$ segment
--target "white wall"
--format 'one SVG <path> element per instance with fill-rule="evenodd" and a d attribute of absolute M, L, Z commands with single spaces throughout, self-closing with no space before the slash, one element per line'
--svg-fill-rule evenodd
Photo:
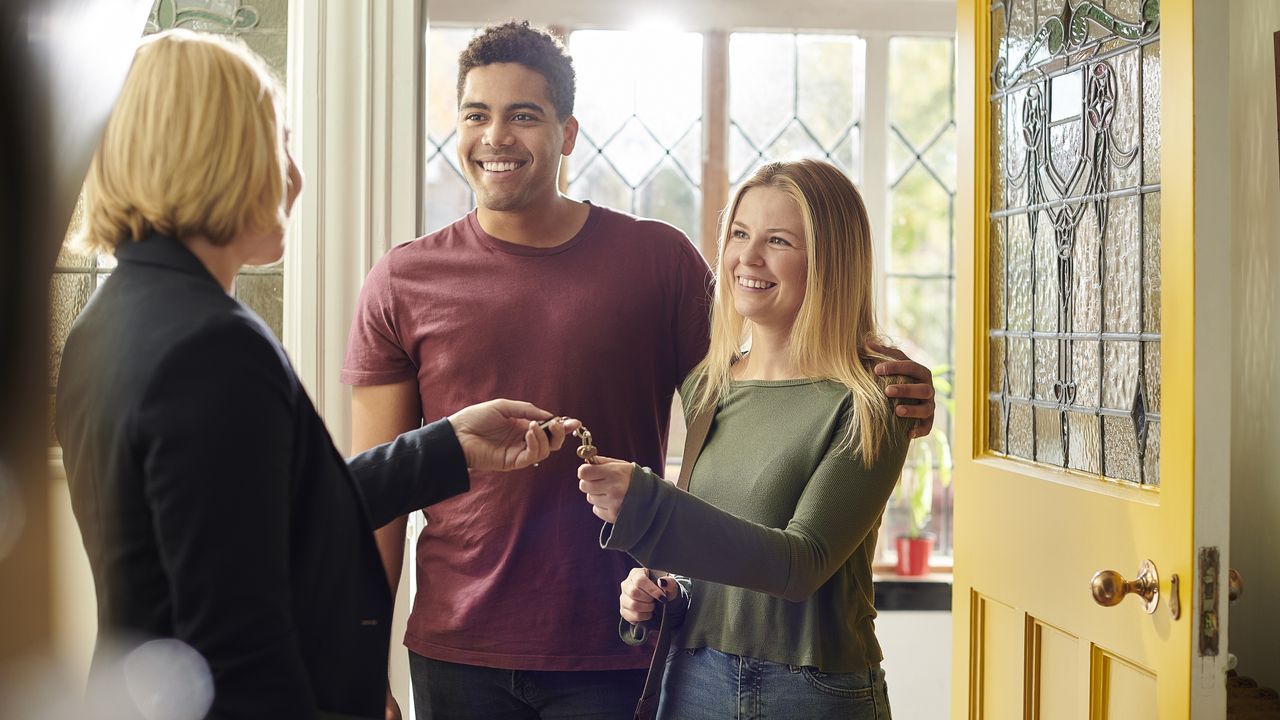
<path fill-rule="evenodd" d="M 951 655 L 952 614 L 948 611 L 891 611 L 879 613 L 876 619 L 876 635 L 885 655 L 883 663 L 893 717 L 915 720 L 941 719 L 948 717 L 951 687 Z"/>
<path fill-rule="evenodd" d="M 1280 336 L 1280 275 L 1280 157 L 1278 153 L 1273 32 L 1280 30 L 1280 0 L 1232 0 L 1230 7 L 1231 38 L 1230 79 L 1232 103 L 1232 207 L 1223 209 L 1223 221 L 1232 223 L 1233 392 L 1230 565 L 1242 573 L 1247 589 L 1239 604 L 1230 610 L 1229 650 L 1239 658 L 1239 671 L 1270 687 L 1280 687 L 1280 628 L 1275 611 L 1280 605 L 1280 365 L 1277 361 L 1277 340 Z"/>

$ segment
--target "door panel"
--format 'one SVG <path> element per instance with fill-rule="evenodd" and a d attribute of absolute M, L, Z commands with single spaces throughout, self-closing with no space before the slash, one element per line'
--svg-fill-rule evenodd
<path fill-rule="evenodd" d="M 1195 401 L 1195 255 L 1192 3 L 1188 0 L 1059 0 L 959 0 L 959 119 L 974 123 L 960 132 L 961 185 L 958 197 L 958 377 L 968 381 L 957 394 L 957 455 L 954 677 L 953 716 L 976 718 L 1186 717 L 1190 709 L 1193 628 L 1190 578 L 1195 577 Z M 1159 575 L 1153 613 L 1134 595 L 1108 607 L 1094 601 L 1090 581 L 1098 571 L 1113 570 L 1132 581 L 1144 560 L 1152 560 Z M 1171 576 L 1181 578 L 1180 617 L 1170 611 Z"/>
<path fill-rule="evenodd" d="M 1082 682 L 1084 673 L 1080 672 L 1080 643 L 1078 638 L 1033 618 L 1028 618 L 1028 670 L 1031 692 L 1027 695 L 1030 712 L 1026 715 L 1033 720 L 1077 720 L 1084 703 L 1080 701 Z"/>
<path fill-rule="evenodd" d="M 1009 690 L 1023 687 L 1024 658 L 1023 649 L 1024 621 L 1022 613 L 1001 602 L 975 594 L 974 599 L 975 618 L 973 623 L 976 666 L 974 696 L 979 717 L 991 720 L 1022 717 L 1022 696 Z"/>

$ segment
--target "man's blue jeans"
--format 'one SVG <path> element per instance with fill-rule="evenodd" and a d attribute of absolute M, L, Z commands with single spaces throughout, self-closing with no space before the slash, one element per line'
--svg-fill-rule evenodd
<path fill-rule="evenodd" d="M 631 720 L 644 685 L 647 670 L 587 671 L 538 671 L 506 670 L 437 661 L 409 652 L 410 672 L 417 720 L 615 720 Z"/>
<path fill-rule="evenodd" d="M 793 719 L 891 720 L 884 674 L 878 664 L 862 671 L 847 673 L 823 673 L 813 668 L 801 667 L 723 653 L 708 647 L 693 650 L 673 649 L 668 656 L 658 713 L 659 720 L 786 720 Z"/>

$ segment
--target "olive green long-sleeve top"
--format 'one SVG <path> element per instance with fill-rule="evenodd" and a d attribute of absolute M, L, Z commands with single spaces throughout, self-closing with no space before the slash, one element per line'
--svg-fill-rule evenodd
<path fill-rule="evenodd" d="M 875 634 L 871 565 L 878 525 L 904 461 L 908 441 L 905 424 L 895 420 L 875 465 L 868 467 L 842 442 L 853 397 L 845 386 L 827 380 L 735 381 L 716 415 L 685 492 L 637 465 L 616 524 L 601 535 L 604 547 L 628 552 L 642 564 L 691 577 L 689 614 L 671 641 L 674 648 L 708 647 L 729 653 L 833 672 L 852 672 L 883 660 Z"/>

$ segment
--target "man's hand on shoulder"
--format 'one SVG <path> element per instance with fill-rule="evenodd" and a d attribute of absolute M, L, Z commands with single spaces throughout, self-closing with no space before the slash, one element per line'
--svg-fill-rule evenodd
<path fill-rule="evenodd" d="M 896 348 L 870 343 L 870 349 L 894 359 L 877 364 L 874 369 L 876 374 L 882 376 L 903 376 L 916 382 L 889 385 L 884 392 L 889 398 L 897 400 L 895 412 L 898 417 L 913 419 L 915 423 L 909 434 L 912 439 L 927 436 L 932 428 L 936 410 L 935 395 L 932 372 L 925 366 L 912 360 L 904 353 Z"/>

